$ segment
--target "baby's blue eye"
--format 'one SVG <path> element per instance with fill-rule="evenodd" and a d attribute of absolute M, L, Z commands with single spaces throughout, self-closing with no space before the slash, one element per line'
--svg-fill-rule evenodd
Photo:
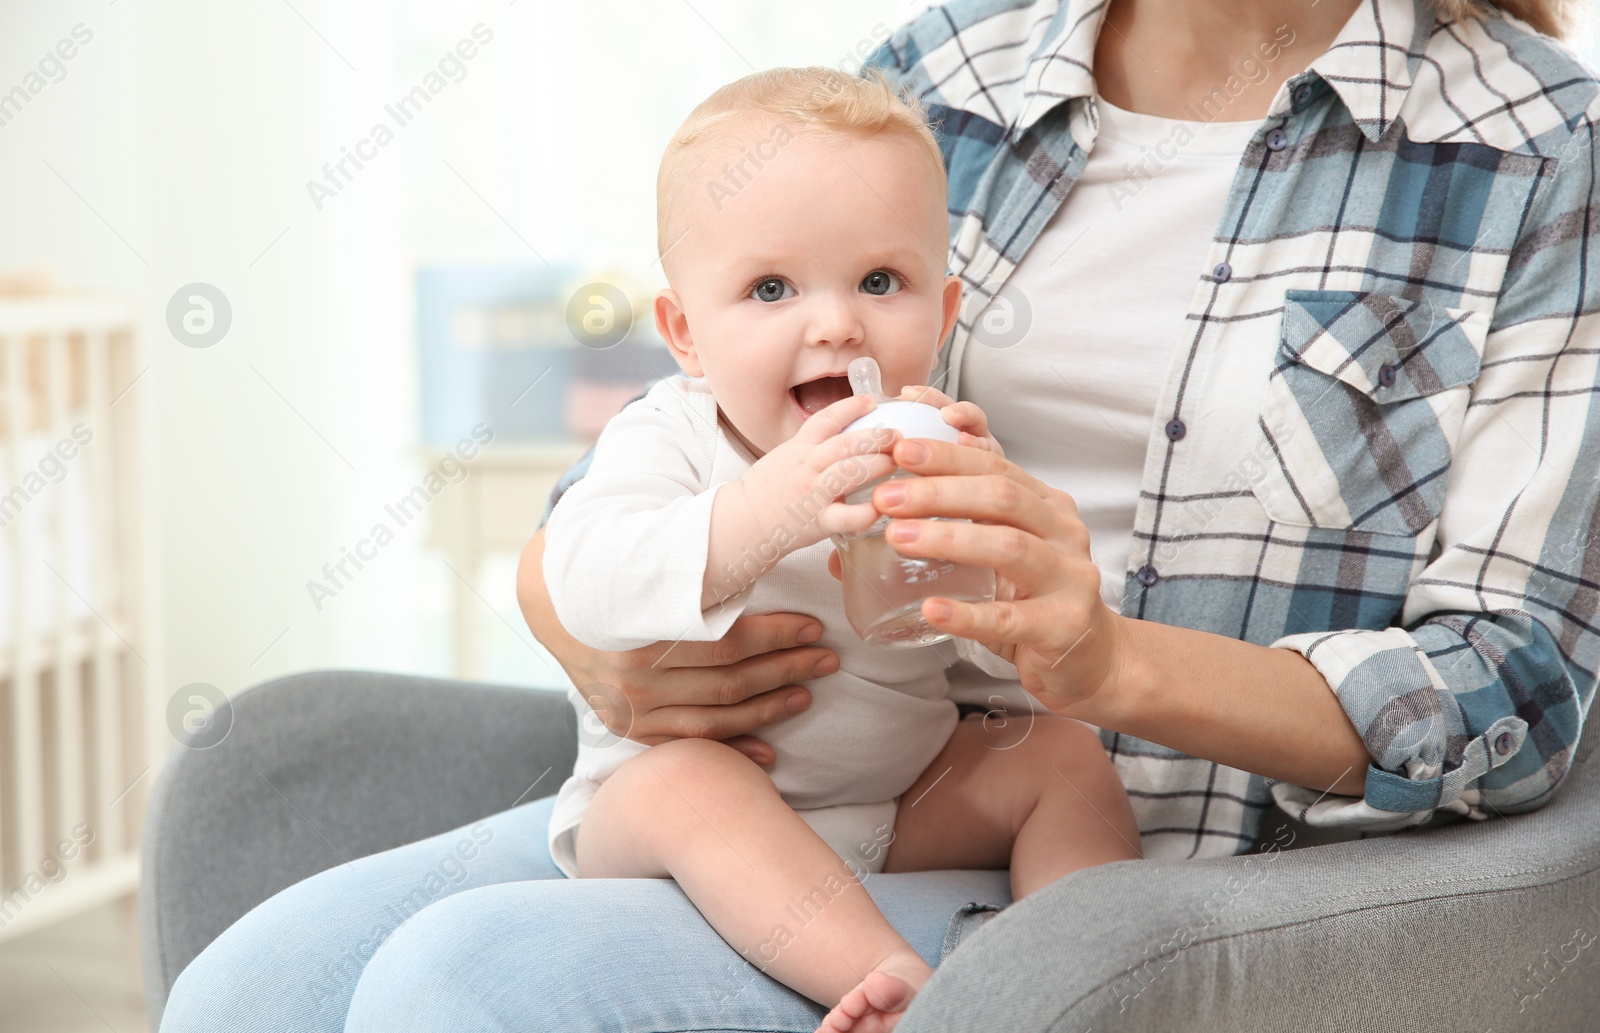
<path fill-rule="evenodd" d="M 750 297 L 763 302 L 776 302 L 794 296 L 794 291 L 791 285 L 779 278 L 774 277 L 761 281 L 753 288 Z"/>
<path fill-rule="evenodd" d="M 873 295 L 887 295 L 898 291 L 903 287 L 897 275 L 885 270 L 876 270 L 866 275 L 861 283 L 860 288 L 862 292 Z"/>

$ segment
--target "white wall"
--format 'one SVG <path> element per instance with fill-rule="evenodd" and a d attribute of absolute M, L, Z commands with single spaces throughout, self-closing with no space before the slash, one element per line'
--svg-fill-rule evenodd
<path fill-rule="evenodd" d="M 758 67 L 839 61 L 879 23 L 892 26 L 917 9 L 901 0 L 808 0 L 804 7 L 725 0 L 441 3 L 309 0 L 215 3 L 186 0 L 24 2 L 0 2 L 0 92 L 10 89 L 80 22 L 94 37 L 0 134 L 0 272 L 46 268 L 63 284 L 124 292 L 142 306 L 149 371 L 133 389 L 153 412 L 167 679 L 171 687 L 204 680 L 230 692 L 282 672 L 332 665 L 443 673 L 451 669 L 446 616 L 453 578 L 413 525 L 318 613 L 305 584 L 367 530 L 384 503 L 418 482 L 412 273 L 419 263 L 531 260 L 530 246 L 551 263 L 618 271 L 654 286 L 653 179 L 660 148 L 681 117 L 712 88 Z M 452 83 L 319 213 L 305 185 L 352 145 L 477 22 L 494 35 Z M 179 345 L 165 328 L 165 304 L 178 287 L 196 280 L 217 285 L 233 303 L 233 326 L 220 344 L 200 351 Z M 553 680 L 502 621 L 484 617 L 500 676 Z M 485 568 L 478 587 L 525 639 L 505 562 Z"/>
<path fill-rule="evenodd" d="M 653 175 L 661 146 L 682 116 L 712 88 L 758 67 L 842 61 L 860 44 L 923 6 L 903 0 L 807 0 L 803 5 L 727 0 L 472 0 L 462 3 L 309 0 L 211 3 L 194 0 L 0 0 L 0 92 L 9 89 L 79 22 L 94 37 L 0 134 L 0 271 L 46 267 L 64 283 L 126 292 L 142 305 L 150 370 L 134 389 L 153 410 L 168 683 L 207 681 L 232 692 L 274 673 L 341 665 L 443 673 L 450 669 L 445 615 L 453 576 L 422 544 L 417 524 L 318 613 L 304 585 L 369 527 L 383 503 L 417 482 L 412 273 L 418 262 L 529 260 L 530 246 L 548 261 L 629 274 L 653 286 Z M 495 36 L 438 99 L 319 213 L 305 187 L 479 21 Z M 215 283 L 232 301 L 235 323 L 223 342 L 202 351 L 180 346 L 164 328 L 166 299 L 189 281 Z M 507 620 L 484 619 L 500 677 L 551 680 L 507 626 L 527 638 L 513 601 L 509 562 L 482 571 L 478 587 Z"/>

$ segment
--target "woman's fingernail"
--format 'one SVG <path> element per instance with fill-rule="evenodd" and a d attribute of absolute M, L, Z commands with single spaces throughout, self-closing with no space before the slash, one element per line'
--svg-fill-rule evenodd
<path fill-rule="evenodd" d="M 929 453 L 926 445 L 914 440 L 908 440 L 898 447 L 899 457 L 903 462 L 915 464 L 924 462 L 928 459 Z"/>
<path fill-rule="evenodd" d="M 946 602 L 942 600 L 929 600 L 924 603 L 923 612 L 925 617 L 932 621 L 939 622 L 948 621 L 953 615 L 952 607 Z"/>
<path fill-rule="evenodd" d="M 907 492 L 904 485 L 891 481 L 877 488 L 877 501 L 886 506 L 891 507 L 900 505 L 905 501 Z"/>
<path fill-rule="evenodd" d="M 813 677 L 820 677 L 835 673 L 839 668 L 839 662 L 836 656 L 829 654 L 818 660 L 813 669 Z"/>
<path fill-rule="evenodd" d="M 806 708 L 809 704 L 809 697 L 808 693 L 798 691 L 788 695 L 785 700 L 786 710 L 791 714 L 798 713 Z"/>
<path fill-rule="evenodd" d="M 890 523 L 886 530 L 886 536 L 891 542 L 906 543 L 915 541 L 919 535 L 919 525 L 912 523 L 895 521 Z"/>
<path fill-rule="evenodd" d="M 818 641 L 822 636 L 822 629 L 820 625 L 815 623 L 809 623 L 802 628 L 797 635 L 797 642 L 802 645 L 812 643 Z"/>

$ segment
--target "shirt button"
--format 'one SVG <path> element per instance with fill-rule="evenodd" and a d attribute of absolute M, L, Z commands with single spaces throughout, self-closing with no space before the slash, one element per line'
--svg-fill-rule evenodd
<path fill-rule="evenodd" d="M 1396 377 L 1396 369 L 1394 365 L 1389 363 L 1385 363 L 1378 369 L 1378 379 L 1380 384 L 1385 387 L 1389 387 L 1394 384 Z"/>
<path fill-rule="evenodd" d="M 1293 96 L 1293 100 L 1296 105 L 1304 105 L 1310 100 L 1312 93 L 1312 86 L 1308 83 L 1303 83 L 1295 89 Z"/>
<path fill-rule="evenodd" d="M 1146 565 L 1138 569 L 1135 575 L 1136 579 L 1145 587 L 1149 587 L 1155 584 L 1160 577 L 1152 566 Z"/>
<path fill-rule="evenodd" d="M 1231 266 L 1228 262 L 1221 262 L 1215 266 L 1212 272 L 1213 279 L 1217 282 L 1224 282 L 1231 278 L 1232 271 Z"/>
<path fill-rule="evenodd" d="M 1282 129 L 1274 129 L 1268 133 L 1265 139 L 1266 146 L 1273 151 L 1280 151 L 1286 147 L 1288 143 L 1288 138 Z"/>
<path fill-rule="evenodd" d="M 1496 753 L 1503 756 L 1509 754 L 1513 748 L 1514 738 L 1510 732 L 1503 732 L 1495 739 L 1494 748 Z"/>
<path fill-rule="evenodd" d="M 1165 429 L 1166 434 L 1171 441 L 1175 442 L 1183 438 L 1186 433 L 1186 427 L 1183 421 L 1175 418 L 1167 423 Z"/>

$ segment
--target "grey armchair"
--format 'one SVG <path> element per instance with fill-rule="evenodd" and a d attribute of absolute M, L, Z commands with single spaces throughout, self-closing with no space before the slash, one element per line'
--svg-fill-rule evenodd
<path fill-rule="evenodd" d="M 1595 732 L 1586 729 L 1573 772 L 1555 800 L 1537 813 L 1482 823 L 1312 847 L 1306 829 L 1271 813 L 1258 852 L 1227 859 L 1114 865 L 1077 872 L 998 914 L 975 912 L 953 916 L 943 964 L 898 1027 L 906 1033 L 968 1033 L 972 1031 L 1327 1030 L 1593 1031 L 1600 1028 L 1600 775 L 1593 759 Z M 331 672 L 299 675 L 265 683 L 236 696 L 228 738 L 208 750 L 177 749 L 157 785 L 147 820 L 141 906 L 146 990 L 154 1026 L 175 978 L 203 947 L 256 903 L 302 878 L 338 863 L 456 827 L 512 805 L 547 768 L 543 786 L 557 786 L 576 756 L 571 711 L 560 693 L 379 674 Z"/>

